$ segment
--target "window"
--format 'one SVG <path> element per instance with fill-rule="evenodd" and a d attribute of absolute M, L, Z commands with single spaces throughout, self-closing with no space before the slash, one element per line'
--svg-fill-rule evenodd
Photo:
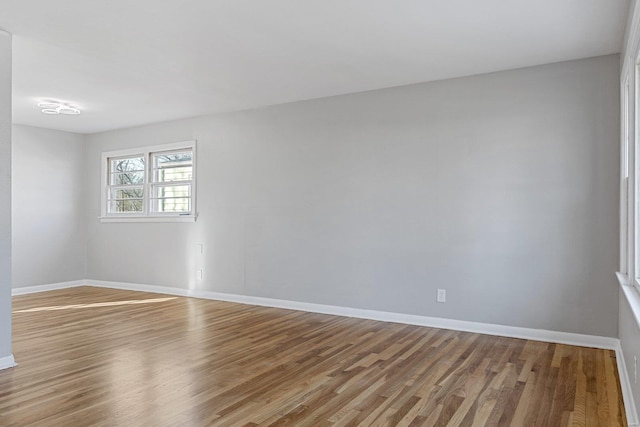
<path fill-rule="evenodd" d="M 620 147 L 621 151 L 620 162 L 620 258 L 619 270 L 616 274 L 620 283 L 622 292 L 628 302 L 638 326 L 640 327 L 640 7 L 634 7 L 632 14 L 632 21 L 624 45 L 620 78 Z"/>
<path fill-rule="evenodd" d="M 626 193 L 626 202 L 631 208 L 627 210 L 626 218 L 621 211 L 621 223 L 627 227 L 627 257 L 634 261 L 632 271 L 627 271 L 627 274 L 633 273 L 630 277 L 636 279 L 630 281 L 640 291 L 640 253 L 639 248 L 640 240 L 637 233 L 640 229 L 638 222 L 640 218 L 640 198 L 638 180 L 640 176 L 637 169 L 640 164 L 635 156 L 639 153 L 640 140 L 638 123 L 640 119 L 638 114 L 639 96 L 638 90 L 640 79 L 640 57 L 636 55 L 634 66 L 623 79 L 623 105 L 621 111 L 623 127 L 622 132 L 622 144 L 626 154 L 621 165 L 621 169 L 628 177 L 623 184 L 623 189 Z M 630 270 L 630 266 L 628 262 L 626 270 Z M 633 88 L 629 83 L 633 81 Z"/>
<path fill-rule="evenodd" d="M 636 181 L 639 175 L 636 170 L 638 163 L 635 158 L 636 148 L 640 142 L 640 138 L 636 136 L 636 123 L 638 119 L 636 112 L 637 99 L 638 95 L 636 91 L 639 67 L 636 61 L 628 63 L 621 76 L 620 107 L 621 129 L 620 135 L 621 139 L 620 144 L 621 149 L 620 166 L 620 269 L 618 274 L 622 282 L 639 287 L 640 259 L 636 256 L 638 240 L 636 234 L 637 227 L 640 212 L 638 202 L 640 198 L 637 192 L 638 186 Z"/>
<path fill-rule="evenodd" d="M 195 176 L 196 158 L 195 141 L 140 148 L 129 150 L 106 152 L 102 154 L 103 175 L 104 190 L 102 196 L 102 221 L 194 221 L 196 216 L 195 209 Z"/>
<path fill-rule="evenodd" d="M 637 325 L 640 329 L 640 7 L 638 2 L 630 9 L 631 15 L 630 25 L 627 30 L 623 48 L 620 81 L 620 147 L 621 151 L 620 166 L 620 269 L 616 274 L 620 285 L 621 293 L 627 301 Z"/>
<path fill-rule="evenodd" d="M 628 221 L 629 205 L 629 164 L 628 160 L 629 144 L 629 110 L 628 106 L 629 100 L 629 88 L 628 79 L 623 82 L 621 114 L 622 130 L 621 174 L 620 213 L 620 273 L 628 275 L 627 256 L 629 241 L 628 237 L 629 229 Z"/>

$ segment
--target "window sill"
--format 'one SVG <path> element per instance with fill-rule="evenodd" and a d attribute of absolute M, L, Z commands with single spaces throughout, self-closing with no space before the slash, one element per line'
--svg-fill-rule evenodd
<path fill-rule="evenodd" d="M 640 294 L 630 282 L 628 275 L 617 272 L 616 271 L 616 275 L 620 284 L 621 289 L 624 294 L 626 299 L 633 314 L 638 328 L 640 328 Z"/>
<path fill-rule="evenodd" d="M 105 223 L 128 222 L 136 222 L 159 223 L 182 222 L 180 223 L 189 222 L 195 222 L 197 218 L 197 215 L 184 215 L 182 216 L 126 216 L 128 217 L 122 216 L 117 217 L 115 216 L 107 216 L 99 217 L 100 222 Z"/>

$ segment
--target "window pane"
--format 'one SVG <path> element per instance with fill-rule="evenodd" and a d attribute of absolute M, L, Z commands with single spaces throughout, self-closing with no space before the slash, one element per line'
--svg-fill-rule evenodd
<path fill-rule="evenodd" d="M 143 212 L 144 202 L 143 203 L 144 193 L 143 187 L 134 187 L 132 188 L 114 188 L 110 189 L 108 207 L 110 213 L 138 213 Z"/>
<path fill-rule="evenodd" d="M 154 186 L 154 193 L 153 197 L 158 198 L 181 197 L 190 197 L 190 185 L 176 185 L 172 186 Z"/>
<path fill-rule="evenodd" d="M 110 162 L 110 173 L 123 172 L 140 171 L 144 171 L 145 167 L 144 156 L 139 156 L 141 157 L 136 157 L 120 159 L 112 159 Z"/>
<path fill-rule="evenodd" d="M 143 212 L 143 201 L 140 199 L 132 199 L 130 200 L 116 200 L 109 202 L 109 211 L 112 213 L 139 213 Z"/>
<path fill-rule="evenodd" d="M 154 211 L 160 213 L 165 213 L 174 212 L 182 213 L 191 211 L 191 185 L 175 185 L 173 186 L 153 186 L 153 195 L 152 195 Z"/>
<path fill-rule="evenodd" d="M 185 151 L 183 152 L 158 153 L 154 154 L 155 167 L 161 167 L 168 164 L 174 164 L 178 163 L 183 165 L 192 163 L 192 151 Z"/>
<path fill-rule="evenodd" d="M 193 153 L 190 151 L 186 152 L 174 152 L 153 154 L 153 161 L 154 167 L 153 182 L 163 182 L 186 181 L 192 180 L 193 161 Z"/>
<path fill-rule="evenodd" d="M 163 182 L 186 181 L 190 181 L 192 178 L 192 166 L 186 166 L 182 167 L 178 167 L 162 169 L 155 170 L 155 182 Z"/>
<path fill-rule="evenodd" d="M 142 184 L 144 180 L 144 172 L 125 172 L 123 173 L 115 173 L 111 175 L 111 185 L 125 185 L 138 184 Z"/>
<path fill-rule="evenodd" d="M 156 202 L 157 209 L 156 212 L 161 213 L 186 213 L 191 211 L 191 198 L 171 198 L 169 199 L 158 199 Z"/>
<path fill-rule="evenodd" d="M 112 200 L 133 199 L 131 198 L 139 199 L 143 198 L 144 191 L 142 187 L 135 187 L 133 188 L 128 188 L 122 189 L 124 188 L 111 189 L 110 199 Z"/>

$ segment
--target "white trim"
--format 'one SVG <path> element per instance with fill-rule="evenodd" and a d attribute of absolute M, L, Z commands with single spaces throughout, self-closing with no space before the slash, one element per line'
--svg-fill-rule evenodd
<path fill-rule="evenodd" d="M 210 293 L 207 291 L 200 291 L 174 287 L 140 284 L 125 282 L 118 282 L 95 280 L 85 280 L 85 286 L 90 286 L 104 288 L 126 290 L 134 291 L 158 293 L 178 296 L 210 299 L 214 298 L 206 298 L 199 295 L 203 292 Z"/>
<path fill-rule="evenodd" d="M 76 287 L 85 285 L 85 281 L 81 280 L 75 280 L 77 281 L 72 281 L 55 283 L 24 287 L 12 288 L 12 296 L 22 295 L 47 291 Z"/>
<path fill-rule="evenodd" d="M 619 342 L 616 348 L 616 358 L 619 378 L 626 415 L 627 423 L 629 427 L 639 427 L 640 425 L 633 395 L 631 384 L 626 365 L 621 345 Z"/>
<path fill-rule="evenodd" d="M 149 145 L 118 150 L 109 151 L 102 154 L 108 153 L 108 157 L 125 157 L 134 155 L 138 154 L 144 157 L 145 152 L 166 151 L 176 150 L 183 149 L 192 145 L 195 145 L 196 140 L 187 140 L 183 141 L 166 143 L 148 146 Z"/>
<path fill-rule="evenodd" d="M 262 306 L 349 317 L 415 325 L 516 338 L 614 350 L 617 348 L 619 342 L 617 338 L 545 330 L 510 326 L 475 322 L 415 315 L 328 305 L 260 297 L 170 287 L 106 281 L 87 280 L 85 285 L 90 286 L 175 295 Z"/>
<path fill-rule="evenodd" d="M 17 362 L 16 364 L 13 354 L 10 355 L 5 357 L 0 358 L 0 370 L 11 368 L 17 366 Z"/>
<path fill-rule="evenodd" d="M 629 286 L 630 284 L 630 282 L 628 274 L 626 274 L 619 272 L 617 272 L 615 273 L 620 285 L 623 286 Z"/>
<path fill-rule="evenodd" d="M 637 52 L 640 47 L 640 7 L 637 2 L 631 2 L 628 13 L 629 19 L 626 26 L 625 36 L 623 44 L 623 63 L 621 68 L 622 74 L 625 74 L 633 64 L 633 57 L 635 52 Z"/>
<path fill-rule="evenodd" d="M 620 250 L 619 254 L 620 262 L 620 271 L 625 274 L 629 274 L 629 244 L 631 243 L 630 232 L 630 221 L 632 210 L 630 207 L 631 201 L 635 199 L 629 195 L 631 176 L 630 166 L 634 163 L 629 160 L 629 147 L 631 139 L 629 113 L 629 101 L 631 96 L 628 75 L 622 78 L 620 99 L 621 98 L 621 130 L 620 187 Z"/>
<path fill-rule="evenodd" d="M 640 293 L 636 290 L 634 286 L 629 283 L 628 278 L 626 278 L 617 272 L 621 290 L 622 291 L 632 313 L 637 326 L 640 328 Z"/>
<path fill-rule="evenodd" d="M 99 217 L 100 222 L 104 223 L 125 222 L 191 222 L 195 222 L 197 218 L 197 215 L 182 215 L 180 216 L 133 216 L 129 217 L 125 216 L 115 216 Z"/>

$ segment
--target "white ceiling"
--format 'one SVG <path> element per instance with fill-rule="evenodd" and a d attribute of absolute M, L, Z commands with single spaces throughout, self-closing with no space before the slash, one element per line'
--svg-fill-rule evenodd
<path fill-rule="evenodd" d="M 199 0 L 0 0 L 0 27 L 14 34 L 14 122 L 82 133 L 89 133 L 211 113 L 232 111 L 301 100 L 620 52 L 629 0 Z M 80 116 L 46 116 L 35 106 L 39 100 L 51 98 L 72 102 L 84 110 Z"/>

